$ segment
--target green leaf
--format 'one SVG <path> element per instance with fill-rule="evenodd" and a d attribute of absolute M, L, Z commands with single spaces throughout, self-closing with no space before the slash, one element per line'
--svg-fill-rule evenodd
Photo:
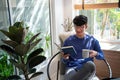
<path fill-rule="evenodd" d="M 20 76 L 16 75 L 11 75 L 13 76 L 9 76 L 6 80 L 17 80 L 22 79 Z"/>
<path fill-rule="evenodd" d="M 15 42 L 16 41 L 8 40 L 2 40 L 4 43 L 14 48 L 19 44 Z"/>
<path fill-rule="evenodd" d="M 9 27 L 9 31 L 12 35 L 13 33 L 15 37 L 14 40 L 15 41 L 19 43 L 23 42 L 25 37 L 28 30 L 28 27 L 26 28 L 23 27 L 25 26 L 23 22 L 16 22 L 14 25 Z M 13 40 L 13 39 L 12 38 L 12 40 Z"/>
<path fill-rule="evenodd" d="M 6 45 L 1 45 L 0 48 L 5 51 L 11 56 L 18 60 L 18 56 L 17 55 L 13 49 Z"/>
<path fill-rule="evenodd" d="M 26 55 L 30 48 L 30 44 L 21 44 L 15 47 L 15 52 L 19 54 L 21 56 L 22 56 Z"/>
<path fill-rule="evenodd" d="M 9 28 L 9 32 L 14 34 L 17 33 L 18 29 L 16 26 L 10 26 Z"/>
<path fill-rule="evenodd" d="M 9 59 L 10 62 L 17 67 L 17 68 L 22 69 L 24 68 L 24 64 L 20 64 L 13 59 Z"/>
<path fill-rule="evenodd" d="M 42 39 L 39 39 L 35 41 L 36 42 L 31 43 L 30 48 L 31 51 L 41 40 Z"/>
<path fill-rule="evenodd" d="M 24 39 L 26 34 L 26 30 L 23 28 L 18 28 L 17 30 L 16 28 L 16 32 L 14 29 L 13 33 L 15 37 L 14 41 L 15 41 L 20 44 L 21 43 L 22 43 Z"/>
<path fill-rule="evenodd" d="M 36 39 L 36 37 L 41 33 L 39 33 L 35 35 L 27 42 L 30 43 Z"/>
<path fill-rule="evenodd" d="M 44 73 L 42 72 L 37 72 L 33 74 L 30 78 L 30 79 L 40 75 Z"/>
<path fill-rule="evenodd" d="M 36 68 L 33 68 L 29 70 L 29 74 L 34 73 L 36 72 Z"/>
<path fill-rule="evenodd" d="M 20 22 L 16 22 L 12 25 L 14 26 L 18 28 L 19 28 L 24 26 L 24 22 L 22 21 Z"/>
<path fill-rule="evenodd" d="M 12 40 L 15 41 L 15 35 L 9 32 L 4 30 L 0 30 L 2 33 Z"/>
<path fill-rule="evenodd" d="M 35 57 L 31 60 L 29 60 L 31 61 L 27 63 L 29 66 L 29 68 L 32 68 L 43 62 L 46 58 L 47 57 L 41 56 L 37 56 Z"/>
<path fill-rule="evenodd" d="M 15 27 L 10 27 L 10 32 L 4 31 L 5 30 L 0 30 L 2 33 L 12 40 L 17 42 L 18 43 L 24 42 L 23 41 L 26 35 L 27 30 L 24 28 L 18 28 L 18 29 Z"/>
<path fill-rule="evenodd" d="M 28 56 L 27 60 L 28 62 L 33 58 L 43 52 L 43 50 L 44 49 L 40 48 L 34 51 Z"/>
<path fill-rule="evenodd" d="M 17 31 L 16 36 L 17 40 L 15 40 L 19 43 L 23 42 L 25 38 L 27 31 L 25 28 L 19 28 Z"/>

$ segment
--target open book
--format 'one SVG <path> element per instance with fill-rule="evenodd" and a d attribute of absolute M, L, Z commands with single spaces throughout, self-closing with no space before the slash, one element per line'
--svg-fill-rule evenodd
<path fill-rule="evenodd" d="M 77 54 L 73 46 L 69 46 L 61 47 L 57 44 L 55 42 L 55 44 L 58 48 L 59 49 L 65 53 L 63 54 L 70 54 L 71 56 L 75 56 Z"/>

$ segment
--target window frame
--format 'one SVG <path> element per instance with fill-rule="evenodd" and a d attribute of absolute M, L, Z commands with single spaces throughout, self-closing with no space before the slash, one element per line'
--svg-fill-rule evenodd
<path fill-rule="evenodd" d="M 82 0 L 82 4 L 75 4 L 74 7 L 75 10 L 80 10 L 87 9 L 85 10 L 90 9 L 94 9 L 107 8 L 120 8 L 120 1 L 120 0 L 119 1 L 119 2 L 109 3 L 100 3 L 92 4 L 88 4 L 84 3 L 84 0 Z"/>
<path fill-rule="evenodd" d="M 81 6 L 83 5 L 77 4 L 74 5 L 75 10 L 79 10 L 86 9 L 84 10 L 93 9 L 108 8 L 115 8 L 120 7 L 118 3 L 101 3 L 97 4 L 84 4 L 84 8 Z"/>

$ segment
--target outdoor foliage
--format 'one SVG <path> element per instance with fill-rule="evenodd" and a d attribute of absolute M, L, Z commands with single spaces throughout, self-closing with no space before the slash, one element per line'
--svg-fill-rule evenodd
<path fill-rule="evenodd" d="M 119 20 L 120 22 L 119 16 L 120 18 L 120 13 L 119 9 L 99 9 L 101 10 L 97 10 L 97 20 L 96 18 L 97 22 L 98 26 L 99 24 L 99 28 L 101 31 L 101 37 L 103 38 L 106 33 L 107 32 L 104 32 L 109 30 L 110 32 L 110 36 L 116 36 L 118 40 L 119 38 L 120 27 Z"/>

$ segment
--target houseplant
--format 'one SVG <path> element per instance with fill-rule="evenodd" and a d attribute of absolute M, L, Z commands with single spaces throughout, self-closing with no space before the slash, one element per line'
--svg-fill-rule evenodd
<path fill-rule="evenodd" d="M 3 80 L 9 76 L 13 73 L 13 66 L 8 60 L 9 57 L 7 55 L 4 51 L 0 50 L 0 80 Z"/>
<path fill-rule="evenodd" d="M 63 24 L 62 25 L 66 33 L 67 32 L 72 31 L 73 30 L 72 19 L 71 21 L 68 17 L 67 19 L 65 19 Z"/>
<path fill-rule="evenodd" d="M 60 42 L 62 47 L 62 45 L 64 40 L 70 36 L 68 35 L 75 33 L 74 29 L 73 31 L 73 27 L 72 20 L 70 18 L 66 18 L 68 19 L 65 19 L 63 24 L 62 25 L 64 29 L 64 32 L 60 33 L 59 36 Z"/>
<path fill-rule="evenodd" d="M 23 78 L 26 80 L 30 80 L 30 79 L 39 75 L 43 73 L 44 72 L 36 72 L 36 70 L 35 66 L 36 66 L 41 63 L 46 59 L 46 57 L 41 55 L 41 54 L 43 51 L 43 49 L 41 48 L 34 50 L 32 49 L 42 40 L 40 39 L 36 39 L 40 33 L 37 34 L 32 37 L 29 41 L 25 42 L 25 39 L 28 29 L 24 23 L 25 22 L 16 22 L 11 26 L 10 26 L 8 31 L 2 30 L 0 30 L 3 34 L 9 38 L 10 39 L 5 40 L 1 40 L 6 44 L 0 46 L 1 49 L 5 51 L 9 54 L 11 58 L 8 60 L 20 70 L 18 71 L 21 71 L 24 76 Z M 7 78 L 9 79 L 22 79 L 20 75 L 12 75 Z"/>

